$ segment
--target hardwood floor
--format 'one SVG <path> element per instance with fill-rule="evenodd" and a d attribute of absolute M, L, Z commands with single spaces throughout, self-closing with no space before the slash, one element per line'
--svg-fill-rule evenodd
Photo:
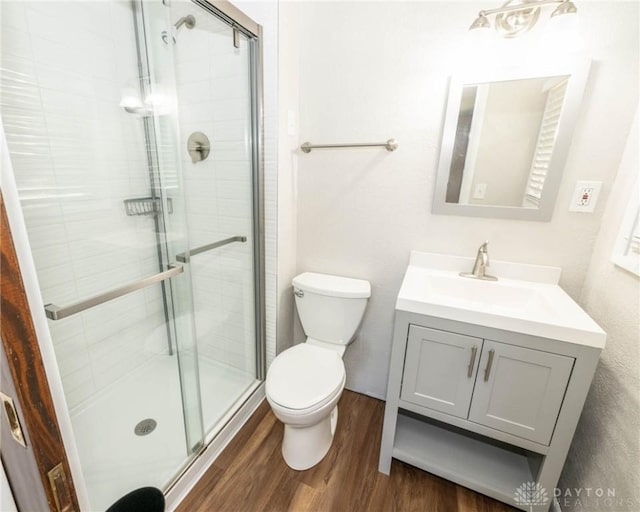
<path fill-rule="evenodd" d="M 178 508 L 178 512 L 267 512 L 419 512 L 510 512 L 516 509 L 395 460 L 393 460 L 390 477 L 379 473 L 377 468 L 384 407 L 384 402 L 345 390 L 339 404 L 339 415 L 337 431 L 332 447 L 321 463 L 309 470 L 300 472 L 288 468 L 281 456 L 283 425 L 275 418 L 266 400 L 258 409 Z"/>

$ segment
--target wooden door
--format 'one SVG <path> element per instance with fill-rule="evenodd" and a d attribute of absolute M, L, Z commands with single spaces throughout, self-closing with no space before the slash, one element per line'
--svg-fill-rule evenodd
<path fill-rule="evenodd" d="M 574 359 L 570 357 L 514 346 L 485 339 L 480 360 L 480 367 L 469 414 L 469 420 L 505 432 L 543 444 L 549 444 L 564 396 L 573 365 Z"/>
<path fill-rule="evenodd" d="M 418 405 L 463 418 L 467 417 L 477 371 L 479 357 L 483 342 L 481 339 L 412 325 L 409 330 L 405 360 L 405 366 L 401 394 L 401 399 Z"/>
<path fill-rule="evenodd" d="M 79 511 L 77 499 L 41 356 L 5 209 L 3 198 L 0 193 L 0 336 L 2 344 L 2 392 L 11 398 L 15 407 L 15 417 L 3 410 L 0 414 L 2 437 L 2 461 L 18 508 L 23 511 L 43 511 L 47 510 L 64 512 Z M 19 444 L 11 437 L 9 421 L 15 425 L 16 417 L 24 434 L 25 446 Z"/>

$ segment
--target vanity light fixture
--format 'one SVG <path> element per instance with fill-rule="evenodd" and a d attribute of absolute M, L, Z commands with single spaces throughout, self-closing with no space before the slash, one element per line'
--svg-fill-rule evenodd
<path fill-rule="evenodd" d="M 486 29 L 490 28 L 490 24 L 488 16 L 495 15 L 495 28 L 498 33 L 504 37 L 510 38 L 518 36 L 530 30 L 535 25 L 538 20 L 542 6 L 554 4 L 558 4 L 551 14 L 551 18 L 567 14 L 575 14 L 577 10 L 576 6 L 569 0 L 508 0 L 502 7 L 494 9 L 479 11 L 478 17 L 471 25 L 469 30 L 482 29 Z"/>

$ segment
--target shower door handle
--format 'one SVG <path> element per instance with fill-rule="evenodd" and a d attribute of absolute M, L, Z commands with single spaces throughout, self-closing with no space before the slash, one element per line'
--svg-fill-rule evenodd
<path fill-rule="evenodd" d="M 109 291 L 70 305 L 62 307 L 52 304 L 48 304 L 44 307 L 47 318 L 53 320 L 58 320 L 75 314 L 136 291 L 147 287 L 183 273 L 184 269 L 182 265 L 174 263 L 169 265 L 169 269 L 146 278 L 139 280 Z"/>
<path fill-rule="evenodd" d="M 229 238 L 222 240 L 196 248 L 184 253 L 180 253 L 176 255 L 176 260 L 182 263 L 189 263 L 190 257 L 204 252 L 224 246 L 234 242 L 247 242 L 247 236 L 234 236 Z"/>

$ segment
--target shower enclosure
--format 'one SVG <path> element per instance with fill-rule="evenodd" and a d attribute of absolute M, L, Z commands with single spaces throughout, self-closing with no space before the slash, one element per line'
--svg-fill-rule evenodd
<path fill-rule="evenodd" d="M 1 1 L 0 110 L 12 168 L 2 170 L 14 174 L 55 353 L 91 510 L 103 510 L 129 490 L 149 484 L 166 490 L 259 385 L 264 375 L 263 273 L 260 140 L 261 110 L 260 28 L 226 2 L 161 0 L 92 2 Z"/>

